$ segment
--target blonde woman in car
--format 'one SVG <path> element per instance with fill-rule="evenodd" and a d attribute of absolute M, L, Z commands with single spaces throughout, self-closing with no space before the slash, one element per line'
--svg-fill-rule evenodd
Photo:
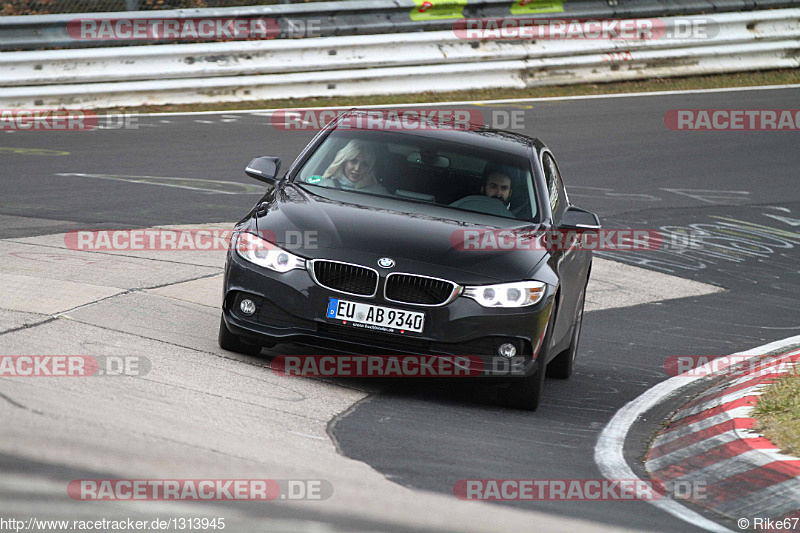
<path fill-rule="evenodd" d="M 377 181 L 375 173 L 376 158 L 374 150 L 365 142 L 353 139 L 339 151 L 333 161 L 326 170 L 319 185 L 329 187 L 348 190 L 354 190 L 376 194 L 388 194 L 386 188 Z"/>

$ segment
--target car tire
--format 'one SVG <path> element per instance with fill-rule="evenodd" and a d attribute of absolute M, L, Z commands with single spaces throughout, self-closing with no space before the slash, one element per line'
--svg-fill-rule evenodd
<path fill-rule="evenodd" d="M 535 373 L 525 377 L 514 379 L 508 388 L 501 390 L 501 403 L 507 407 L 511 407 L 522 410 L 535 411 L 540 404 L 543 396 L 544 381 L 548 365 L 544 364 L 539 364 Z M 547 360 L 547 352 L 546 348 L 550 343 L 555 313 L 553 313 L 547 327 L 547 331 L 538 355 L 538 360 L 540 363 Z"/>
<path fill-rule="evenodd" d="M 257 355 L 261 352 L 262 348 L 261 344 L 256 344 L 245 341 L 240 337 L 230 332 L 226 325 L 223 317 L 221 317 L 220 322 L 218 338 L 219 345 L 222 349 L 246 355 Z"/>
<path fill-rule="evenodd" d="M 515 380 L 508 389 L 502 391 L 502 403 L 504 406 L 529 411 L 535 411 L 541 402 L 543 395 L 544 381 L 544 377 L 546 373 L 546 368 L 539 368 L 534 374 Z"/>
<path fill-rule="evenodd" d="M 559 379 L 567 379 L 572 375 L 577 354 L 582 324 L 585 303 L 586 289 L 584 288 L 581 297 L 580 305 L 569 347 L 554 358 L 547 367 L 547 376 Z"/>

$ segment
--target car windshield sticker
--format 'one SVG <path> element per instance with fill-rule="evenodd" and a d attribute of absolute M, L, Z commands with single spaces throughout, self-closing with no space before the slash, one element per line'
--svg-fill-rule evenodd
<path fill-rule="evenodd" d="M 309 176 L 306 180 L 306 182 L 312 184 L 320 182 L 323 178 L 321 176 L 317 175 L 311 175 L 313 176 Z"/>

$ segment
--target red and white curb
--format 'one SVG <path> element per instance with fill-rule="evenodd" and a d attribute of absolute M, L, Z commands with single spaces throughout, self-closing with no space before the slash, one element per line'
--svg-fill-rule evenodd
<path fill-rule="evenodd" d="M 762 435 L 752 430 L 755 424 L 752 411 L 764 389 L 800 362 L 800 350 L 767 358 L 762 362 L 752 361 L 745 373 L 735 374 L 697 397 L 674 415 L 668 429 L 662 431 L 652 443 L 645 465 L 649 473 L 667 486 L 673 485 L 702 484 L 703 491 L 694 493 L 693 503 L 712 510 L 733 519 L 747 518 L 751 526 L 768 523 L 765 519 L 773 519 L 775 524 L 797 525 L 800 520 L 800 459 L 780 453 L 779 448 Z M 795 527 L 786 529 L 781 526 L 766 528 L 772 531 L 795 531 Z"/>
<path fill-rule="evenodd" d="M 800 350 L 786 351 L 800 346 L 800 335 L 735 354 L 749 359 L 776 353 L 763 363 L 752 363 L 746 374 L 733 375 L 696 398 L 676 414 L 669 428 L 662 432 L 652 444 L 645 466 L 652 476 L 669 486 L 684 486 L 688 483 L 698 483 L 705 490 L 695 493 L 695 503 L 736 520 L 741 530 L 784 518 L 800 518 L 800 459 L 783 454 L 767 439 L 752 430 L 754 423 L 751 412 L 763 388 L 789 369 L 788 365 L 800 362 Z M 646 412 L 690 386 L 723 369 L 710 363 L 697 369 L 669 379 L 653 387 L 618 411 L 602 432 L 595 447 L 595 461 L 603 475 L 610 479 L 632 479 L 637 477 L 627 463 L 624 452 L 625 439 L 631 427 Z M 723 533 L 731 530 L 686 507 L 672 496 L 647 502 L 697 527 L 710 531 Z M 798 524 L 800 520 L 789 520 L 786 524 Z"/>

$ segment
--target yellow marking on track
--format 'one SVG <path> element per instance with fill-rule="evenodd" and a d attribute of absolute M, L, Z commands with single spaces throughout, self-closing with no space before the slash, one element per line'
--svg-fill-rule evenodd
<path fill-rule="evenodd" d="M 60 156 L 69 155 L 71 152 L 44 149 L 13 147 L 0 147 L 0 153 L 6 152 L 7 153 L 15 153 L 25 155 L 54 156 Z"/>

